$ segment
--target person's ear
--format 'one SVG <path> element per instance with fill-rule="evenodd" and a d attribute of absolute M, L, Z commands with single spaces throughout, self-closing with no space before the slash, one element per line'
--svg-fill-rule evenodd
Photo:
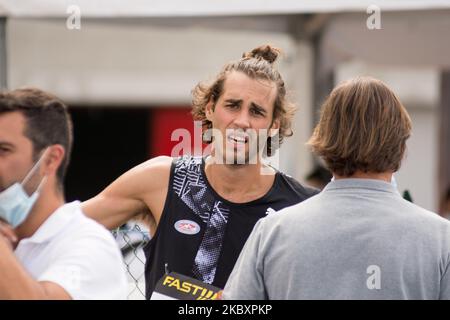
<path fill-rule="evenodd" d="M 58 144 L 54 145 L 52 145 L 47 151 L 47 153 L 44 160 L 43 170 L 45 175 L 50 175 L 55 174 L 56 176 L 56 173 L 61 165 L 65 155 L 65 150 L 63 146 Z"/>
<path fill-rule="evenodd" d="M 212 118 L 214 110 L 214 106 L 213 97 L 211 97 L 205 107 L 205 113 L 206 119 L 212 122 Z"/>
<path fill-rule="evenodd" d="M 280 126 L 280 120 L 278 119 L 274 119 L 270 128 L 269 132 L 269 136 L 273 138 L 274 137 L 278 134 Z"/>

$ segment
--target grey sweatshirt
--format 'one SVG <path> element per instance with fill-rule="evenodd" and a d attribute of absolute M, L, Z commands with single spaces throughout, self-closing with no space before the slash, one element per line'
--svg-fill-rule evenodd
<path fill-rule="evenodd" d="M 224 290 L 223 299 L 450 299 L 450 222 L 403 199 L 392 185 L 379 180 L 357 179 L 343 179 L 330 182 L 321 193 L 297 205 L 286 208 L 259 221 L 244 247 Z"/>

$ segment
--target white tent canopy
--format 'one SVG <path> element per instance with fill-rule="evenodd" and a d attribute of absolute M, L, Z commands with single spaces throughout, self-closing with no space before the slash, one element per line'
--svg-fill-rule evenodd
<path fill-rule="evenodd" d="M 289 14 L 316 13 L 327 13 L 361 11 L 365 12 L 370 5 L 376 5 L 385 11 L 412 10 L 425 10 L 450 8 L 450 1 L 446 0 L 341 0 L 308 0 L 304 1 L 292 0 L 244 0 L 188 0 L 102 0 L 0 0 L 0 15 L 12 17 L 67 17 L 67 8 L 71 5 L 78 5 L 84 17 L 156 17 L 197 16 L 240 15 Z"/>
<path fill-rule="evenodd" d="M 321 46 L 321 71 L 325 73 L 334 69 L 339 63 L 357 58 L 359 60 L 374 64 L 416 67 L 433 67 L 441 69 L 450 69 L 450 43 L 449 39 L 450 25 L 450 10 L 432 10 L 434 11 L 411 12 L 388 12 L 381 15 L 381 30 L 369 30 L 365 23 L 366 16 L 354 13 L 338 14 L 333 16 L 323 31 Z"/>

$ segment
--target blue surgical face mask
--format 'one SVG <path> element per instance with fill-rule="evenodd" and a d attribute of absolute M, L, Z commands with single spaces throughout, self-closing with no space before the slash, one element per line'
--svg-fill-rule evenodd
<path fill-rule="evenodd" d="M 0 217 L 12 226 L 14 229 L 25 221 L 38 198 L 40 189 L 46 179 L 45 176 L 33 194 L 29 196 L 23 187 L 34 173 L 40 164 L 46 152 L 45 150 L 43 154 L 20 184 L 18 181 L 0 193 Z"/>

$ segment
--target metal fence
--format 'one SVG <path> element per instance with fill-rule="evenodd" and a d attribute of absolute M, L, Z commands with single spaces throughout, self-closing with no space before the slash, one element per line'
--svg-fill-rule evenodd
<path fill-rule="evenodd" d="M 138 222 L 131 222 L 113 231 L 113 235 L 121 250 L 123 256 L 125 268 L 129 285 L 128 298 L 130 300 L 141 300 L 145 299 L 145 281 L 144 277 L 145 263 L 145 256 L 142 248 L 150 241 L 150 234 L 145 225 Z"/>

